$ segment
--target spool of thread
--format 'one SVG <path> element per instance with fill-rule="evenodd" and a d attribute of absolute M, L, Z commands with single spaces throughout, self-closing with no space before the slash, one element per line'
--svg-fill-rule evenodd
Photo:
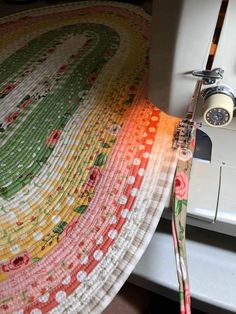
<path fill-rule="evenodd" d="M 215 93 L 206 98 L 205 100 L 204 107 L 205 105 L 204 119 L 207 124 L 213 127 L 220 127 L 228 125 L 232 120 L 233 117 L 234 101 L 233 97 L 230 95 L 222 93 Z"/>

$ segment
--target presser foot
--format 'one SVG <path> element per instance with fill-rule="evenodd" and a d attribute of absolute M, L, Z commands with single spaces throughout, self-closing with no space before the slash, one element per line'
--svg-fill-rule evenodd
<path fill-rule="evenodd" d="M 184 118 L 186 119 L 181 120 L 177 126 L 174 133 L 172 148 L 174 149 L 178 149 L 179 148 L 184 149 L 188 148 L 192 138 L 193 131 L 196 127 L 197 125 L 194 121 Z"/>

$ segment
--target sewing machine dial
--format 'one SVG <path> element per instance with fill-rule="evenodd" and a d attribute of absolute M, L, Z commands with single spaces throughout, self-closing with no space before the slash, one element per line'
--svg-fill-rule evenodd
<path fill-rule="evenodd" d="M 215 126 L 219 126 L 223 125 L 228 124 L 230 117 L 229 113 L 227 110 L 217 107 L 219 108 L 213 108 L 208 111 L 207 112 L 205 116 L 206 121 L 211 125 Z"/>
<path fill-rule="evenodd" d="M 218 127 L 225 126 L 231 122 L 233 117 L 233 113 L 235 105 L 234 91 L 230 87 L 223 85 L 212 87 L 206 89 L 202 91 L 202 95 L 204 100 L 204 119 L 207 124 L 214 127 Z"/>

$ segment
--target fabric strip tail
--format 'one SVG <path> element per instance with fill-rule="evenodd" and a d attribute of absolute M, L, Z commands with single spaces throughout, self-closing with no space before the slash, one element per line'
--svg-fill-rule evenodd
<path fill-rule="evenodd" d="M 187 266 L 186 259 L 184 262 L 182 257 L 183 256 L 181 256 L 183 248 L 178 245 L 177 235 L 177 231 L 176 226 L 174 221 L 172 219 L 172 230 L 174 245 L 175 253 L 175 257 L 177 269 L 177 273 L 179 285 L 179 294 L 180 310 L 180 314 L 191 314 L 191 305 L 190 294 L 188 278 L 187 270 Z"/>
<path fill-rule="evenodd" d="M 181 314 L 191 314 L 191 305 L 189 283 L 189 278 L 187 264 L 185 233 L 186 226 L 187 206 L 189 183 L 190 174 L 192 162 L 193 153 L 195 145 L 195 130 L 193 136 L 188 148 L 179 148 L 177 164 L 173 190 L 172 230 L 175 254 L 177 273 L 179 285 L 180 311 Z"/>

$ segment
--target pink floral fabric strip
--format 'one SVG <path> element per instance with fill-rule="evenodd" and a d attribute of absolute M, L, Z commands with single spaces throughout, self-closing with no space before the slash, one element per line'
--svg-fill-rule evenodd
<path fill-rule="evenodd" d="M 174 245 L 176 261 L 177 272 L 179 284 L 180 310 L 180 314 L 190 314 L 191 312 L 190 302 L 189 279 L 187 265 L 187 261 L 185 241 L 185 231 L 186 223 L 187 205 L 188 197 L 189 181 L 192 162 L 192 158 L 195 145 L 195 132 L 193 132 L 193 136 L 188 148 L 179 148 L 177 165 L 174 183 L 173 196 L 172 226 L 172 230 Z"/>

